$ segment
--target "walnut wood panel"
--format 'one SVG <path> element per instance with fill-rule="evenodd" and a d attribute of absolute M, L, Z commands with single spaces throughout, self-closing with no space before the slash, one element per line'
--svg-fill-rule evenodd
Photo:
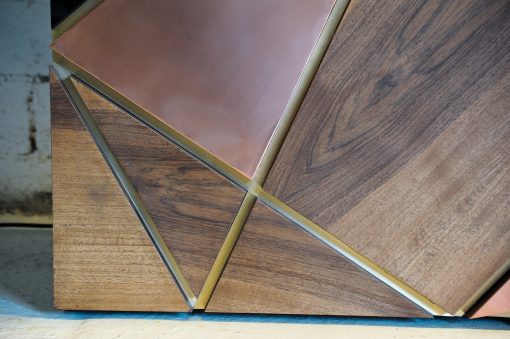
<path fill-rule="evenodd" d="M 469 318 L 475 318 L 491 316 L 510 317 L 510 274 L 507 274 L 506 281 L 497 288 L 480 306 Z"/>
<path fill-rule="evenodd" d="M 75 81 L 76 87 L 104 135 L 114 155 L 131 181 L 192 288 L 195 295 L 199 294 L 215 259 L 243 199 L 244 191 L 223 178 L 164 138 L 159 135 L 81 83 Z"/>
<path fill-rule="evenodd" d="M 53 72 L 51 78 L 52 142 L 53 198 L 54 268 L 54 299 L 56 308 L 64 309 L 142 311 L 188 311 L 188 307 L 134 212 L 89 134 L 85 129 Z"/>
<path fill-rule="evenodd" d="M 510 258 L 510 124 L 510 2 L 506 1 L 351 1 L 264 186 L 266 190 L 359 251 L 448 311 L 454 313 Z"/>
<path fill-rule="evenodd" d="M 342 315 L 410 317 L 428 317 L 426 313 L 404 297 L 353 264 L 278 214 L 261 203 L 257 201 L 246 223 L 206 309 L 210 312 L 263 313 Z"/>
<path fill-rule="evenodd" d="M 141 1 L 105 0 L 52 44 L 55 50 L 128 98 L 247 176 L 252 177 L 264 152 L 334 4 L 335 0 L 229 0 L 213 1 L 193 0 Z"/>

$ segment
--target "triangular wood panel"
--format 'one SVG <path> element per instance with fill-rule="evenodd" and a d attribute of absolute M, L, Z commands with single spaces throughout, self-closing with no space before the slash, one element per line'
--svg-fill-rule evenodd
<path fill-rule="evenodd" d="M 54 286 L 55 306 L 60 309 L 141 311 L 188 311 L 189 308 L 121 189 L 90 135 L 84 127 L 55 74 L 51 72 L 51 79 L 53 201 L 54 267 Z"/>
<path fill-rule="evenodd" d="M 277 313 L 332 315 L 410 317 L 428 317 L 429 315 L 404 297 L 353 264 L 299 228 L 287 219 L 257 201 L 248 219 L 205 311 L 212 312 L 258 313 Z"/>
<path fill-rule="evenodd" d="M 215 259 L 243 199 L 244 192 L 197 160 L 90 89 L 76 80 L 75 85 L 104 135 L 115 157 L 120 163 L 140 197 L 191 286 L 194 293 L 199 294 Z"/>

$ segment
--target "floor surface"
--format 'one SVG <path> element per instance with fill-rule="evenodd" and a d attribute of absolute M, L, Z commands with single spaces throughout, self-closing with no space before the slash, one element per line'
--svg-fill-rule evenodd
<path fill-rule="evenodd" d="M 111 337 L 132 338 L 148 337 L 167 338 L 289 338 L 327 338 L 332 337 L 353 338 L 500 338 L 510 338 L 510 322 L 501 318 L 471 320 L 455 318 L 427 319 L 383 319 L 348 317 L 273 316 L 253 315 L 140 313 L 132 312 L 92 312 L 58 311 L 52 309 L 52 228 L 9 227 L 3 226 L 0 229 L 0 338 L 107 338 Z"/>

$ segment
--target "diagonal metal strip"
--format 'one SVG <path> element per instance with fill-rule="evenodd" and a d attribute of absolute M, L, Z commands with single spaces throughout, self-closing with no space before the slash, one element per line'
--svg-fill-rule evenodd
<path fill-rule="evenodd" d="M 55 40 L 62 35 L 72 27 L 82 18 L 86 15 L 104 0 L 87 0 L 77 8 L 67 17 L 55 27 L 52 31 L 52 40 Z"/>
<path fill-rule="evenodd" d="M 452 316 L 449 313 L 412 288 L 389 273 L 354 249 L 331 234 L 310 220 L 300 214 L 273 196 L 261 189 L 255 189 L 253 193 L 263 202 L 268 206 L 294 223 L 308 233 L 338 253 L 395 290 L 405 297 L 431 314 L 441 316 Z"/>
<path fill-rule="evenodd" d="M 343 16 L 350 0 L 337 0 L 334 5 L 325 24 L 308 60 L 296 84 L 289 100 L 272 136 L 270 141 L 258 165 L 253 181 L 261 186 L 267 177 L 293 121 L 295 116 L 301 105 L 315 75 L 320 65 Z"/>
<path fill-rule="evenodd" d="M 238 171 L 158 119 L 117 92 L 60 54 L 53 52 L 53 60 L 59 65 L 68 70 L 92 88 L 154 130 L 214 170 L 248 191 L 245 197 L 203 287 L 197 300 L 193 294 L 183 275 L 147 213 L 140 202 L 141 212 L 137 208 L 139 200 L 133 188 L 129 183 L 118 163 L 110 163 L 101 146 L 100 148 L 132 204 L 135 208 L 148 232 L 151 236 L 151 227 L 156 238 L 151 238 L 189 303 L 194 309 L 205 309 L 210 298 L 246 221 L 256 200 L 259 199 L 267 205 L 293 222 L 307 232 L 416 304 L 433 315 L 451 316 L 446 311 L 406 284 L 387 272 L 364 256 L 282 202 L 264 191 L 261 186 L 266 178 L 313 78 L 347 7 L 349 0 L 337 0 L 295 88 L 258 167 L 254 179 L 250 180 Z M 99 130 L 101 140 L 96 139 L 95 132 L 91 132 L 97 144 L 104 143 L 106 147 L 105 151 L 111 153 L 111 159 L 115 160 Z M 93 125 L 87 127 L 98 128 L 90 117 Z M 169 263 L 163 257 L 169 254 Z M 94 3 L 99 0 L 88 0 L 87 2 Z M 134 202 L 130 196 L 130 189 L 133 194 Z M 122 182 L 127 183 L 128 187 L 123 187 Z M 119 168 L 120 172 L 115 171 L 115 167 Z M 119 175 L 125 179 L 118 179 Z"/>
<path fill-rule="evenodd" d="M 87 107 L 78 93 L 71 80 L 68 76 L 62 79 L 61 72 L 54 70 L 58 74 L 62 85 L 85 126 L 89 132 L 112 171 L 118 182 L 145 228 L 158 253 L 174 279 L 176 284 L 189 306 L 193 308 L 197 300 L 189 284 L 185 278 L 173 255 L 166 245 L 157 228 L 140 199 L 136 191 L 129 181 L 122 168 L 115 158 L 99 128 L 93 119 Z"/>

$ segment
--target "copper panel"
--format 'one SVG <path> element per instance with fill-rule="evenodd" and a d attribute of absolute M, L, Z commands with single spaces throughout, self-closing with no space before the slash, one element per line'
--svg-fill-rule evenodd
<path fill-rule="evenodd" d="M 147 110 L 178 131 L 249 177 L 253 177 L 259 162 L 334 4 L 335 0 L 236 0 L 204 1 L 200 0 L 144 1 L 106 0 L 53 43 L 53 49 L 132 101 Z"/>
<path fill-rule="evenodd" d="M 470 318 L 476 318 L 490 316 L 506 316 L 510 311 L 510 280 L 507 280 L 478 310 Z"/>

